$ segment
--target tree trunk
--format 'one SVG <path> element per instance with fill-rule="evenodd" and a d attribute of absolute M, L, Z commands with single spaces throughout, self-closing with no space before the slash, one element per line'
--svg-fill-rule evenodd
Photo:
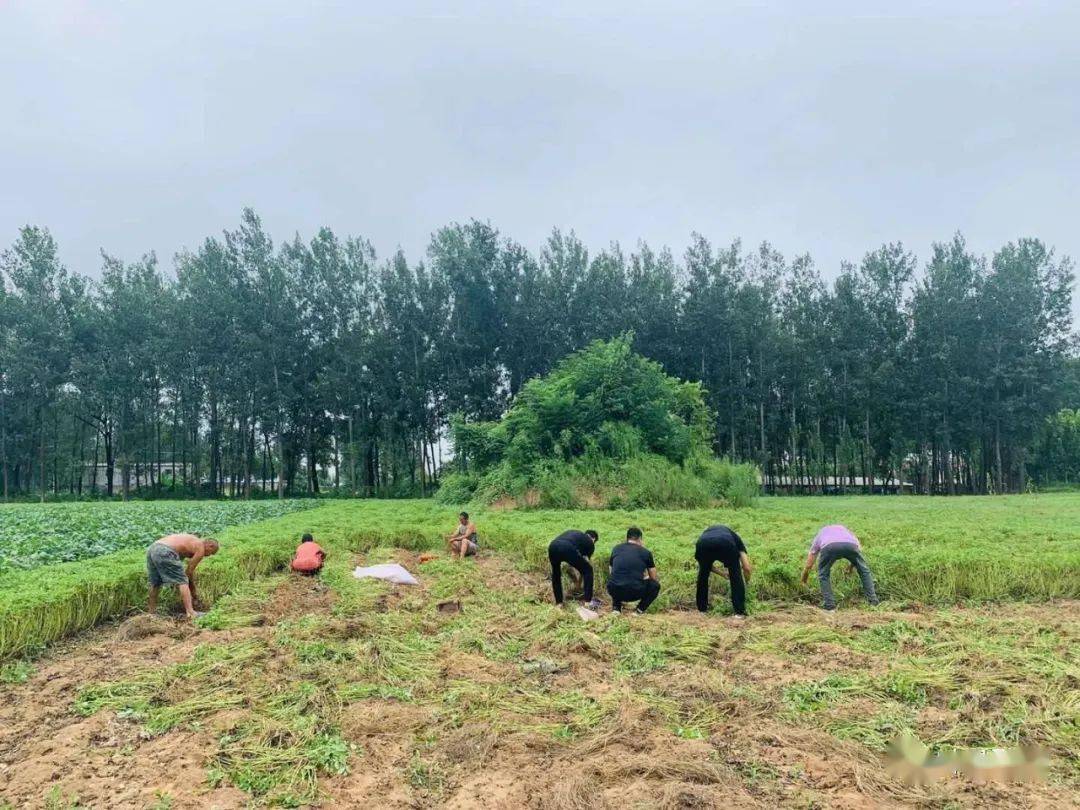
<path fill-rule="evenodd" d="M 90 491 L 92 495 L 97 495 L 97 478 L 99 459 L 99 455 L 101 434 L 100 431 L 95 431 L 94 444 L 93 465 L 91 478 Z"/>
<path fill-rule="evenodd" d="M 348 433 L 350 465 L 349 478 L 349 482 L 352 496 L 356 497 L 357 492 L 355 479 L 356 475 L 356 465 L 353 426 L 354 419 L 352 413 L 348 418 Z"/>
<path fill-rule="evenodd" d="M 762 470 L 764 472 L 767 459 L 765 425 L 765 420 L 764 401 L 759 399 L 759 420 L 760 442 L 759 448 L 760 452 L 759 463 Z"/>
<path fill-rule="evenodd" d="M 76 470 L 75 466 L 76 462 L 76 446 L 78 450 L 79 491 L 81 495 L 81 471 L 84 459 L 85 447 L 84 449 L 83 425 L 73 414 L 72 421 L 73 435 L 69 469 L 70 469 L 69 482 L 69 494 L 74 496 L 76 491 Z"/>
<path fill-rule="evenodd" d="M 272 373 L 275 396 L 275 405 L 277 412 L 277 423 L 276 427 L 277 445 L 281 470 L 278 482 L 278 499 L 284 499 L 285 493 L 285 472 L 286 468 L 283 435 L 285 427 L 285 411 L 283 398 L 281 390 L 276 348 L 276 342 L 273 338 L 270 343 L 272 366 Z"/>
<path fill-rule="evenodd" d="M 732 342 L 729 336 L 728 343 L 728 376 L 729 386 L 728 396 L 730 435 L 730 451 L 732 461 L 736 461 L 737 457 L 736 425 L 735 414 L 734 377 L 733 350 Z"/>
<path fill-rule="evenodd" d="M 263 439 L 261 475 L 260 484 L 260 491 L 266 492 L 267 482 L 272 482 L 272 478 L 270 474 L 269 458 L 270 450 L 270 441 L 264 425 L 261 430 Z"/>
<path fill-rule="evenodd" d="M 996 477 L 995 486 L 996 494 L 1003 494 L 1004 490 L 1004 485 L 1002 459 L 1000 429 L 1000 416 L 995 421 L 995 432 L 994 443 L 995 463 Z"/>
<path fill-rule="evenodd" d="M 216 396 L 211 396 L 210 403 L 210 475 L 211 495 L 216 497 L 219 493 L 220 457 L 220 440 Z"/>
<path fill-rule="evenodd" d="M 182 486 L 186 491 L 189 487 L 188 458 L 188 433 L 186 421 L 185 422 L 184 428 L 181 432 L 181 466 Z"/>
<path fill-rule="evenodd" d="M 200 420 L 199 406 L 198 403 L 192 409 L 190 431 L 190 441 L 191 455 L 193 467 L 192 478 L 192 485 L 198 493 L 201 489 L 201 463 L 199 443 L 199 431 L 198 427 Z"/>
<path fill-rule="evenodd" d="M 839 480 L 838 455 L 837 448 L 838 442 L 833 442 L 833 485 L 839 487 Z"/>
<path fill-rule="evenodd" d="M 45 503 L 45 491 L 46 485 L 45 480 L 45 408 L 43 404 L 39 408 L 39 444 L 38 448 L 39 486 L 40 502 Z"/>
<path fill-rule="evenodd" d="M 281 428 L 279 424 L 276 439 L 279 464 L 280 468 L 278 476 L 277 489 L 279 499 L 284 499 L 285 495 L 285 488 L 286 466 L 284 445 Z"/>
<path fill-rule="evenodd" d="M 944 443 L 943 452 L 943 459 L 944 473 L 946 480 L 947 493 L 951 496 L 956 495 L 955 480 L 955 474 L 953 466 L 953 452 L 951 442 L 951 437 L 947 417 L 943 415 L 943 439 Z"/>
<path fill-rule="evenodd" d="M 0 383 L 0 475 L 2 475 L 3 502 L 9 501 L 9 480 L 7 446 L 7 418 L 6 399 L 2 383 Z"/>
<path fill-rule="evenodd" d="M 156 474 L 155 489 L 159 495 L 162 488 L 161 480 L 163 464 L 161 434 L 161 420 L 158 414 L 157 401 L 155 399 L 155 407 L 154 411 L 155 419 L 154 433 L 155 437 L 156 461 Z M 160 392 L 156 396 L 160 399 Z"/>
<path fill-rule="evenodd" d="M 373 441 L 371 447 L 371 455 L 369 461 L 372 479 L 371 480 L 372 492 L 377 498 L 380 491 L 380 482 L 382 475 L 382 468 L 380 456 L 380 447 L 378 441 Z"/>
<path fill-rule="evenodd" d="M 420 472 L 420 481 L 421 497 L 426 497 L 427 492 L 426 479 L 426 454 L 424 448 L 424 442 L 422 436 L 418 440 L 419 447 L 414 446 L 411 455 L 416 455 L 417 450 L 419 450 Z"/>
<path fill-rule="evenodd" d="M 319 486 L 314 447 L 314 431 L 311 431 L 309 443 L 308 462 L 309 488 L 310 494 L 319 495 Z"/>
<path fill-rule="evenodd" d="M 339 442 L 339 426 L 336 420 L 331 423 L 335 426 L 332 433 L 334 462 L 334 486 L 335 494 L 340 488 L 340 462 L 341 458 Z"/>
<path fill-rule="evenodd" d="M 177 404 L 174 400 L 173 407 L 173 415 L 172 428 L 170 438 L 170 461 L 171 469 L 170 492 L 174 492 L 176 487 L 177 472 L 176 465 L 176 450 L 178 423 L 178 411 Z"/>
<path fill-rule="evenodd" d="M 985 431 L 980 438 L 979 461 L 976 484 L 976 492 L 979 494 L 986 494 L 986 479 L 988 474 L 989 464 L 988 466 L 989 449 Z"/>
<path fill-rule="evenodd" d="M 255 413 L 251 414 L 250 427 L 245 437 L 244 448 L 245 461 L 244 474 L 244 500 L 250 500 L 252 489 L 252 480 L 255 450 Z"/>
<path fill-rule="evenodd" d="M 872 447 L 870 439 L 870 417 L 869 410 L 864 411 L 864 443 L 863 466 L 864 486 L 867 490 L 869 494 L 874 494 L 874 489 Z"/>
<path fill-rule="evenodd" d="M 127 438 L 127 431 L 126 420 L 123 420 L 118 431 L 118 437 L 121 471 L 121 478 L 122 500 L 126 502 L 129 496 L 130 478 Z"/>

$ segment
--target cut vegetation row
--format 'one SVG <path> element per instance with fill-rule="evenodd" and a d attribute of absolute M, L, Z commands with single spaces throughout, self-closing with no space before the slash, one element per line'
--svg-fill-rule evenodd
<path fill-rule="evenodd" d="M 354 530 L 351 510 L 333 506 L 315 526 L 331 555 L 321 580 L 278 575 L 256 577 L 219 599 L 199 630 L 140 615 L 18 672 L 0 711 L 0 794 L 13 806 L 242 806 L 256 804 L 409 807 L 524 807 L 556 809 L 642 807 L 1074 806 L 1080 774 L 1078 759 L 1080 606 L 1072 602 L 975 608 L 846 611 L 828 621 L 810 606 L 784 606 L 739 627 L 712 617 L 674 611 L 632 619 L 607 615 L 589 624 L 551 605 L 547 582 L 519 557 L 485 549 L 477 560 L 417 562 L 427 534 L 388 527 L 372 534 Z M 919 788 L 889 779 L 878 756 L 888 738 L 906 729 L 932 745 L 982 746 L 1038 742 L 1050 748 L 1055 765 L 1049 785 L 973 785 L 956 779 Z M 412 589 L 352 579 L 351 566 L 397 560 L 418 573 L 423 585 Z"/>
<path fill-rule="evenodd" d="M 1043 600 L 1080 597 L 1080 495 L 1063 494 L 996 498 L 919 499 L 848 498 L 764 500 L 755 509 L 666 511 L 474 511 L 484 547 L 493 548 L 537 571 L 546 568 L 546 543 L 567 527 L 599 529 L 598 561 L 632 523 L 644 529 L 646 543 L 655 555 L 664 584 L 657 608 L 693 608 L 696 569 L 692 542 L 706 525 L 726 522 L 746 540 L 757 569 L 750 592 L 750 612 L 760 611 L 764 602 L 812 601 L 817 594 L 798 585 L 799 568 L 812 535 L 826 522 L 843 522 L 862 538 L 883 598 L 891 604 L 953 605 L 966 602 Z M 455 509 L 425 501 L 351 501 L 331 503 L 312 510 L 221 532 L 222 552 L 200 566 L 200 594 L 210 603 L 245 579 L 283 569 L 302 531 L 338 538 L 383 537 L 391 544 L 418 549 L 440 548 L 438 537 L 454 525 Z M 0 576 L 0 660 L 31 653 L 43 645 L 145 604 L 146 592 L 143 552 L 138 550 Z M 837 575 L 834 584 L 841 601 L 858 591 L 857 580 Z"/>

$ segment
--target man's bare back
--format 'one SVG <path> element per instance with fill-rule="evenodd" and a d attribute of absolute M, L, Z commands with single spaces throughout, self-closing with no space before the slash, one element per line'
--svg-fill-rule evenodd
<path fill-rule="evenodd" d="M 173 534 L 160 538 L 157 542 L 172 548 L 181 558 L 190 558 L 196 556 L 202 556 L 204 551 L 204 543 L 202 539 L 194 535 L 188 534 Z"/>
<path fill-rule="evenodd" d="M 157 606 L 158 593 L 163 586 L 177 586 L 185 613 L 190 618 L 196 618 L 194 606 L 196 601 L 195 570 L 205 557 L 215 554 L 218 550 L 218 542 L 212 538 L 203 538 L 190 534 L 174 534 L 163 537 L 151 544 L 147 551 L 147 572 L 150 587 L 148 605 L 149 613 L 155 613 Z M 181 559 L 189 560 L 185 567 Z"/>

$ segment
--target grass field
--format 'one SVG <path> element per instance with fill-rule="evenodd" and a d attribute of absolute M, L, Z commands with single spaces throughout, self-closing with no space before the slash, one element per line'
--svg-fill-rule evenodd
<path fill-rule="evenodd" d="M 764 500 L 758 508 L 731 512 L 477 512 L 483 544 L 478 560 L 416 562 L 453 525 L 455 510 L 426 502 L 342 502 L 223 532 L 224 553 L 206 563 L 203 590 L 215 605 L 199 629 L 139 615 L 59 645 L 40 658 L 16 658 L 108 616 L 119 617 L 145 598 L 141 554 L 130 552 L 0 576 L 0 650 L 6 651 L 0 707 L 0 796 L 12 806 L 239 807 L 256 804 L 411 807 L 958 807 L 967 806 L 1074 807 L 1080 795 L 1080 604 L 1080 495 L 1061 495 L 991 499 L 905 499 L 859 498 Z M 605 552 L 632 522 L 643 527 L 665 587 L 657 614 L 632 619 L 604 614 L 589 624 L 551 605 L 542 558 L 549 539 L 565 527 L 598 528 Z M 959 778 L 919 787 L 890 779 L 878 757 L 888 739 L 906 729 L 933 745 L 986 746 L 1041 743 L 1054 758 L 1049 784 L 972 784 Z M 843 521 L 860 535 L 886 601 L 869 611 L 854 600 L 834 616 L 815 610 L 816 590 L 800 589 L 796 579 L 809 540 L 821 523 Z M 727 522 L 742 534 L 757 566 L 748 623 L 683 610 L 693 598 L 692 540 L 713 522 Z M 320 581 L 279 574 L 299 534 L 310 529 L 332 555 Z M 398 560 L 421 576 L 421 588 L 396 588 L 350 577 L 354 564 Z M 716 585 L 713 610 L 726 613 L 726 588 Z M 35 632 L 26 615 L 36 615 L 49 632 Z M 438 609 L 446 601 L 460 603 L 460 613 Z M 849 597 L 857 584 L 836 576 Z"/>

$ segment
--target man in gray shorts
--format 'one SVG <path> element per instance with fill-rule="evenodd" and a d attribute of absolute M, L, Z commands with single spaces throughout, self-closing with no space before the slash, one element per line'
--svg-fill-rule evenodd
<path fill-rule="evenodd" d="M 191 620 L 197 617 L 194 609 L 195 591 L 195 569 L 204 557 L 214 555 L 220 546 L 214 538 L 202 538 L 188 534 L 175 534 L 161 538 L 148 548 L 146 557 L 149 591 L 148 611 L 152 614 L 156 612 L 158 596 L 162 586 L 177 586 L 186 616 Z M 181 560 L 188 559 L 186 567 Z"/>

